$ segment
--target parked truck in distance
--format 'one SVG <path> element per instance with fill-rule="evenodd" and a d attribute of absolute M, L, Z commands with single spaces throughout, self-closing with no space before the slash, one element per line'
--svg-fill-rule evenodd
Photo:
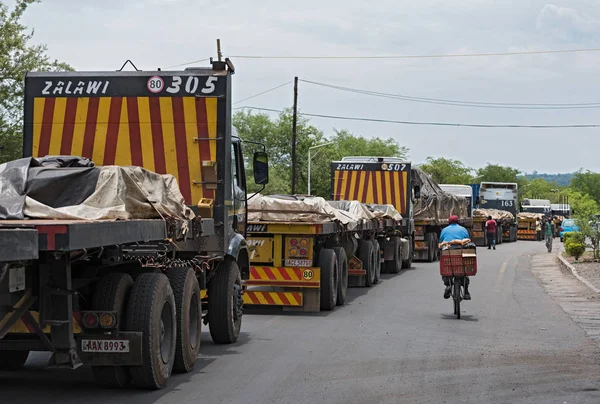
<path fill-rule="evenodd" d="M 164 388 L 172 372 L 190 372 L 199 358 L 201 323 L 208 323 L 214 343 L 234 343 L 239 337 L 242 320 L 242 282 L 249 278 L 249 258 L 246 240 L 246 180 L 240 139 L 234 135 L 231 120 L 231 85 L 234 68 L 228 59 L 206 68 L 191 68 L 183 71 L 85 72 L 28 73 L 25 82 L 24 159 L 7 163 L 1 173 L 3 190 L 9 189 L 20 198 L 0 197 L 0 369 L 16 369 L 24 364 L 32 350 L 52 352 L 49 367 L 75 369 L 84 364 L 91 365 L 97 382 L 121 388 L 132 381 L 137 387 L 152 389 Z M 264 185 L 268 180 L 266 152 L 254 154 L 254 181 Z M 86 156 L 101 168 L 81 158 L 70 159 L 64 156 Z"/>
<path fill-rule="evenodd" d="M 474 206 L 473 193 L 473 189 L 470 185 L 450 184 L 439 184 L 439 187 L 444 191 L 448 193 L 463 197 L 467 200 L 467 216 L 472 218 L 472 213 Z"/>
<path fill-rule="evenodd" d="M 505 182 L 481 182 L 479 189 L 479 208 L 487 210 L 492 209 L 509 212 L 513 219 L 509 220 L 503 220 L 501 223 L 503 237 L 501 241 L 508 242 L 512 242 L 517 241 L 518 223 L 517 217 L 518 211 L 518 184 Z M 477 232 L 480 232 L 486 229 L 480 229 L 478 224 Z"/>
<path fill-rule="evenodd" d="M 348 156 L 339 161 L 331 162 L 331 199 L 335 201 L 357 201 L 370 205 L 392 205 L 402 216 L 400 223 L 394 229 L 393 234 L 389 234 L 383 247 L 384 260 L 390 262 L 400 257 L 402 268 L 410 268 L 414 257 L 415 245 L 415 232 L 413 212 L 413 198 L 420 198 L 420 186 L 413 176 L 411 163 L 397 158 L 388 157 Z"/>

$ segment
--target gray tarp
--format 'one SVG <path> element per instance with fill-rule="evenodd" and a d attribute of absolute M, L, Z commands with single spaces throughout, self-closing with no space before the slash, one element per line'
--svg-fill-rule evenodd
<path fill-rule="evenodd" d="M 389 204 L 369 204 L 368 207 L 376 217 L 380 218 L 384 218 L 393 219 L 399 221 L 403 219 L 400 213 L 396 210 L 394 206 Z"/>
<path fill-rule="evenodd" d="M 423 220 L 432 221 L 437 223 L 446 222 L 451 215 L 455 215 L 462 219 L 468 218 L 468 202 L 466 198 L 445 192 L 432 180 L 430 176 L 420 169 L 415 167 L 413 170 L 414 179 L 419 183 L 421 192 L 421 198 L 414 204 L 414 219 L 419 221 Z"/>
<path fill-rule="evenodd" d="M 39 160 L 28 158 L 13 161 L 0 165 L 0 219 L 62 219 L 85 220 L 146 219 L 166 217 L 189 220 L 195 215 L 186 205 L 175 178 L 171 175 L 160 175 L 142 168 L 113 166 L 96 167 L 88 160 L 77 158 L 49 157 Z"/>

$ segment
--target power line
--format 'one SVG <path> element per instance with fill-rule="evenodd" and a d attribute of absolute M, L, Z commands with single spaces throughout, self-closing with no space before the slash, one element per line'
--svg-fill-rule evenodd
<path fill-rule="evenodd" d="M 411 121 L 391 120 L 371 118 L 366 118 L 350 117 L 331 115 L 307 113 L 298 112 L 298 115 L 313 117 L 332 119 L 384 123 L 388 123 L 408 125 L 436 126 L 453 127 L 493 128 L 527 128 L 538 129 L 561 128 L 593 128 L 600 127 L 600 124 L 581 124 L 559 125 L 530 125 L 508 124 L 481 124 L 459 123 L 435 122 L 423 122 Z M 234 109 L 251 109 L 263 111 L 282 113 L 286 111 L 273 109 L 248 106 L 238 107 Z"/>
<path fill-rule="evenodd" d="M 259 93 L 243 99 L 235 102 L 232 104 L 234 105 L 248 100 L 265 94 L 283 87 L 292 83 L 292 81 L 289 81 L 287 82 Z"/>
<path fill-rule="evenodd" d="M 302 56 L 282 56 L 260 55 L 242 55 L 228 56 L 231 58 L 256 59 L 412 59 L 435 58 L 475 57 L 509 56 L 520 55 L 558 54 L 563 53 L 592 52 L 600 51 L 600 48 L 589 48 L 585 49 L 548 50 L 540 51 L 523 51 L 507 52 L 485 53 L 459 54 L 444 54 L 422 55 L 385 55 L 363 56 L 312 56 L 308 55 Z"/>
<path fill-rule="evenodd" d="M 185 66 L 193 64 L 200 63 L 210 60 L 210 57 L 206 58 L 184 63 L 171 66 L 164 68 L 167 69 L 171 69 L 173 68 Z"/>
<path fill-rule="evenodd" d="M 333 85 L 306 80 L 300 80 L 306 83 L 353 93 L 380 97 L 384 98 L 415 102 L 444 105 L 467 107 L 511 109 L 581 109 L 600 108 L 600 103 L 565 103 L 561 104 L 541 103 L 500 103 L 492 102 L 470 101 L 449 100 L 445 99 L 429 98 L 409 96 L 400 94 L 392 94 L 352 88 Z"/>

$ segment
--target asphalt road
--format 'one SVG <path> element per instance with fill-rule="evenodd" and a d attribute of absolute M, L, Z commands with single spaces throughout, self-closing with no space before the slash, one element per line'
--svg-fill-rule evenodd
<path fill-rule="evenodd" d="M 544 253 L 544 245 L 533 241 L 500 245 L 496 251 L 479 250 L 479 274 L 471 282 L 472 301 L 463 303 L 463 317 L 458 321 L 452 313 L 452 302 L 442 298 L 443 288 L 437 264 L 416 263 L 412 269 L 395 276 L 385 275 L 382 283 L 370 289 L 351 289 L 347 306 L 329 313 L 313 315 L 266 314 L 245 316 L 241 340 L 233 346 L 214 346 L 205 330 L 201 357 L 194 373 L 173 377 L 168 388 L 162 391 L 110 390 L 96 388 L 88 368 L 73 371 L 47 371 L 43 369 L 45 354 L 31 357 L 26 370 L 14 373 L 0 373 L 1 402 L 6 403 L 211 403 L 468 403 L 600 403 L 600 349 L 546 292 L 530 269 L 530 254 Z"/>

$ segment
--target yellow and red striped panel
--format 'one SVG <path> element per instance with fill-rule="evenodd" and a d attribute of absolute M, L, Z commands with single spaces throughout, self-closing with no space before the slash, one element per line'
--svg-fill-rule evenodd
<path fill-rule="evenodd" d="M 247 285 L 251 285 L 293 287 L 320 288 L 320 268 L 276 267 L 251 266 L 250 269 L 250 278 L 246 282 Z"/>
<path fill-rule="evenodd" d="M 298 307 L 303 305 L 303 296 L 302 292 L 278 292 L 256 291 L 245 291 L 243 295 L 243 303 L 247 305 L 265 305 L 288 306 Z"/>
<path fill-rule="evenodd" d="M 173 174 L 176 178 L 187 204 L 196 204 L 202 198 L 214 198 L 214 190 L 193 183 L 202 181 L 202 162 L 216 161 L 216 142 L 209 140 L 197 141 L 193 139 L 217 139 L 217 99 L 192 97 L 118 97 L 42 98 L 34 98 L 33 119 L 33 157 L 42 157 L 48 155 L 75 155 L 90 158 L 98 165 L 140 166 L 160 174 Z"/>
<path fill-rule="evenodd" d="M 340 171 L 336 170 L 334 173 L 334 179 L 333 183 L 334 191 L 334 200 L 356 200 L 363 203 L 374 204 L 391 204 L 401 213 L 406 213 L 406 199 L 407 191 L 408 173 L 399 171 Z"/>
<path fill-rule="evenodd" d="M 9 333 L 28 334 L 35 334 L 35 329 L 33 325 L 28 320 L 24 315 L 23 317 L 16 322 L 10 330 Z M 73 312 L 73 330 L 74 334 L 78 334 L 82 332 L 81 327 L 81 312 Z M 39 313 L 35 311 L 30 311 L 31 314 L 36 323 L 39 325 Z M 48 325 L 42 329 L 45 334 L 49 334 L 51 331 L 51 327 Z M 11 313 L 7 314 L 10 315 Z"/>

